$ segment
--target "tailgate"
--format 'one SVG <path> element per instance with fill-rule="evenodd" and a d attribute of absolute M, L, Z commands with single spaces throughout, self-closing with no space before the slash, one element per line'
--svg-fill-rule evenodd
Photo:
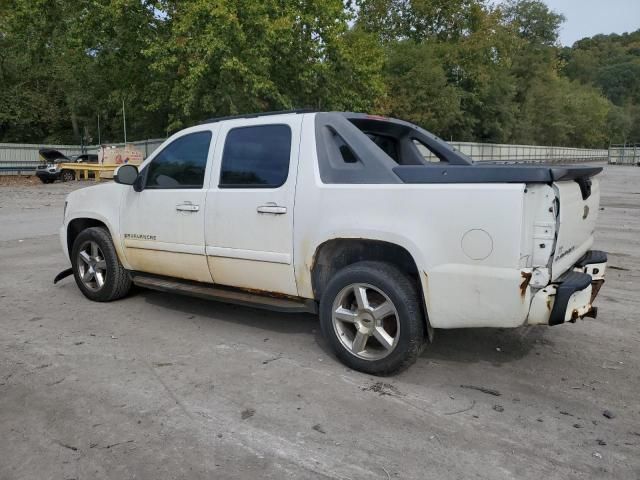
<path fill-rule="evenodd" d="M 599 183 L 597 179 L 593 178 L 588 180 L 590 184 L 590 195 L 588 186 L 581 189 L 581 185 L 576 180 L 558 181 L 553 184 L 559 202 L 558 231 L 557 239 L 552 264 L 552 280 L 555 280 L 572 267 L 589 250 L 593 243 L 595 226 L 599 210 L 600 200 L 600 194 Z"/>

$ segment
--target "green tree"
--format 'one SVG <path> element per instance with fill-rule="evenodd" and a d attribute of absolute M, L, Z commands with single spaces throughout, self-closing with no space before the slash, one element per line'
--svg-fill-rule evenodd
<path fill-rule="evenodd" d="M 312 2 L 293 0 L 266 0 L 262 2 L 191 0 L 6 0 L 0 3 L 0 141 L 77 142 L 85 133 L 97 142 L 97 119 L 100 115 L 102 141 L 122 141 L 122 101 L 126 103 L 128 138 L 157 137 L 212 116 L 303 107 L 383 113 L 414 121 L 446 138 L 491 142 L 531 143 L 582 146 L 604 146 L 609 141 L 640 140 L 640 31 L 622 35 L 597 35 L 561 49 L 558 44 L 558 30 L 564 18 L 538 0 L 510 0 L 496 4 L 488 0 L 367 0 Z"/>
<path fill-rule="evenodd" d="M 558 36 L 559 28 L 566 18 L 561 14 L 559 14 L 549 9 L 547 5 L 541 0 L 507 0 L 502 7 L 506 21 L 514 25 L 519 36 L 532 44 L 536 44 L 548 46 L 554 46 L 558 41 Z"/>
<path fill-rule="evenodd" d="M 514 56 L 518 52 L 522 42 L 514 36 L 509 26 L 502 23 L 502 13 L 498 10 L 485 9 L 476 23 L 475 29 L 470 31 L 462 38 L 455 42 L 448 42 L 448 53 L 444 58 L 450 81 L 463 90 L 462 101 L 463 115 L 457 129 L 456 139 L 500 143 L 509 141 L 512 135 L 513 123 L 518 110 L 516 99 L 517 89 L 516 78 L 513 73 Z"/>
<path fill-rule="evenodd" d="M 572 48 L 563 49 L 562 55 L 565 62 L 563 72 L 567 77 L 580 83 L 592 85 L 600 90 L 616 106 L 611 108 L 608 118 L 608 137 L 613 142 L 640 142 L 640 30 L 627 34 L 598 35 L 592 38 L 583 39 L 575 43 Z"/>
<path fill-rule="evenodd" d="M 128 103 L 131 134 L 142 136 L 159 131 L 155 115 L 144 110 L 148 66 L 140 53 L 144 46 L 155 39 L 155 22 L 153 4 L 137 0 L 67 0 L 63 2 L 51 0 L 10 0 L 0 12 L 0 37 L 3 43 L 2 56 L 7 59 L 3 69 L 1 102 L 7 104 L 4 115 L 0 116 L 0 135 L 6 139 L 78 143 L 86 126 L 95 140 L 97 116 L 101 112 L 104 136 L 113 140 L 122 140 L 121 118 L 120 113 L 123 98 Z"/>
<path fill-rule="evenodd" d="M 358 15 L 358 22 L 365 30 L 376 33 L 383 42 L 402 40 L 411 40 L 419 42 L 426 39 L 455 40 L 462 37 L 470 30 L 474 30 L 477 23 L 482 18 L 485 8 L 485 2 L 481 0 L 356 0 Z"/>
<path fill-rule="evenodd" d="M 154 44 L 146 50 L 146 55 L 153 60 L 152 68 L 159 76 L 172 79 L 168 98 L 173 110 L 170 119 L 172 128 L 178 128 L 193 120 L 213 116 L 268 110 L 288 109 L 296 107 L 372 109 L 377 98 L 385 94 L 380 72 L 383 59 L 382 51 L 371 36 L 362 30 L 349 28 L 350 14 L 339 0 L 323 2 L 307 2 L 271 0 L 260 2 L 230 0 L 214 3 L 203 0 L 190 2 L 166 2 L 164 6 L 170 33 L 165 41 Z"/>
<path fill-rule="evenodd" d="M 443 136 L 453 135 L 462 115 L 461 106 L 462 91 L 449 83 L 437 51 L 439 47 L 428 42 L 418 43 L 409 40 L 397 43 L 390 47 L 387 64 L 385 69 L 386 79 L 389 90 L 393 95 L 386 106 L 384 113 L 416 123 Z"/>

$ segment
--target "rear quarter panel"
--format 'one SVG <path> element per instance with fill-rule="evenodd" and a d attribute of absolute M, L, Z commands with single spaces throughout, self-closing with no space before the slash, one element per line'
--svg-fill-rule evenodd
<path fill-rule="evenodd" d="M 519 268 L 523 219 L 523 184 L 444 184 L 418 185 L 396 184 L 356 185 L 322 184 L 318 171 L 313 128 L 305 120 L 294 217 L 294 258 L 297 287 L 300 296 L 312 298 L 311 272 L 317 247 L 332 238 L 364 238 L 390 242 L 403 247 L 411 254 L 418 267 L 422 289 L 430 323 L 435 328 L 502 326 L 506 327 L 521 325 L 526 319 L 530 298 L 528 289 L 520 289 L 523 279 Z"/>

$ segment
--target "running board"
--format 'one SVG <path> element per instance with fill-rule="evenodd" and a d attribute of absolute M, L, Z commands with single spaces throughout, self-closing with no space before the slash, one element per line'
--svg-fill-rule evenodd
<path fill-rule="evenodd" d="M 224 287 L 215 287 L 204 283 L 192 282 L 133 273 L 133 283 L 141 287 L 161 291 L 174 293 L 239 305 L 259 308 L 281 312 L 292 313 L 318 313 L 317 304 L 314 300 L 283 296 L 279 297 L 249 292 L 242 290 Z"/>

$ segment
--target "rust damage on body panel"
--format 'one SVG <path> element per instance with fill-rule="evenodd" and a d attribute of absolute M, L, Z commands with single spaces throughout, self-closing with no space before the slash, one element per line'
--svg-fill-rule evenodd
<path fill-rule="evenodd" d="M 304 268 L 297 268 L 295 258 L 298 256 L 294 254 L 293 262 L 294 266 L 294 274 L 298 291 L 298 292 L 303 291 L 308 287 L 313 287 L 309 284 L 312 274 L 313 267 L 315 264 L 316 258 L 315 258 L 317 250 L 313 252 L 311 259 L 311 264 L 307 263 L 306 259 L 308 258 L 309 242 L 306 238 L 302 239 L 300 247 L 300 257 L 304 263 Z"/>
<path fill-rule="evenodd" d="M 424 280 L 424 286 L 423 290 L 425 299 L 425 304 L 430 305 L 429 284 L 429 277 L 427 272 L 423 270 Z"/>
<path fill-rule="evenodd" d="M 298 300 L 300 297 L 279 292 L 264 290 L 257 289 L 244 287 L 237 287 L 237 286 L 233 289 L 255 295 L 268 297 L 281 299 L 292 300 Z"/>
<path fill-rule="evenodd" d="M 575 308 L 572 312 L 570 322 L 574 324 L 579 317 L 579 311 L 576 309 Z"/>
<path fill-rule="evenodd" d="M 520 288 L 520 294 L 522 299 L 524 300 L 526 293 L 528 287 L 532 277 L 532 272 L 523 272 L 525 271 L 521 272 L 522 281 L 519 288 Z"/>
<path fill-rule="evenodd" d="M 134 247 L 127 247 L 125 251 L 125 255 L 129 263 L 133 266 L 133 270 L 159 275 L 163 275 L 173 277 L 179 279 L 211 283 L 211 275 L 207 264 L 202 265 L 200 260 L 202 255 L 192 253 L 176 252 L 167 251 Z"/>
<path fill-rule="evenodd" d="M 425 321 L 427 329 L 427 336 L 428 340 L 432 343 L 434 339 L 435 332 L 429 320 L 428 310 L 431 305 L 430 299 L 429 280 L 429 276 L 427 272 L 423 270 L 424 282 L 422 292 L 422 297 L 424 309 L 424 313 Z"/>

